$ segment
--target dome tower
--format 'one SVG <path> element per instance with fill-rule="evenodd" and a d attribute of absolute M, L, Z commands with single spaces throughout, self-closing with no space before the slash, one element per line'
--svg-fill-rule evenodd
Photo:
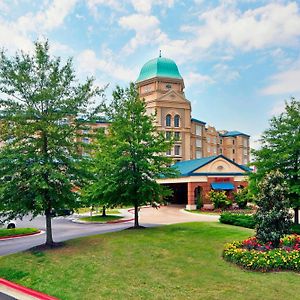
<path fill-rule="evenodd" d="M 191 103 L 185 98 L 184 91 L 184 81 L 175 62 L 171 59 L 163 57 L 162 58 L 160 53 L 159 57 L 150 60 L 143 65 L 136 81 L 136 84 L 141 98 L 143 98 L 147 106 L 147 113 L 152 114 L 156 114 L 156 119 L 155 124 L 159 130 L 164 132 L 167 137 L 175 136 L 176 142 L 173 150 L 166 154 L 174 157 L 175 161 L 190 159 L 190 140 L 191 118 Z"/>

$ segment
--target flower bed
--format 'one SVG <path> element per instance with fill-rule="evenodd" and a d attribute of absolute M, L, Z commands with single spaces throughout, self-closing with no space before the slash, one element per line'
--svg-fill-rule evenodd
<path fill-rule="evenodd" d="M 235 242 L 226 244 L 223 254 L 224 259 L 230 262 L 232 262 L 247 269 L 255 270 L 265 272 L 270 271 L 287 270 L 300 271 L 300 235 L 289 235 L 282 239 L 278 248 L 273 248 L 271 243 L 261 244 L 253 237 L 241 242 Z"/>

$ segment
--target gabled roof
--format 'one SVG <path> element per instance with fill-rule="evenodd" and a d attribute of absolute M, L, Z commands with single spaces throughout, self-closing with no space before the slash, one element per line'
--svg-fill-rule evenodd
<path fill-rule="evenodd" d="M 193 118 L 191 118 L 191 121 L 194 122 L 199 123 L 203 125 L 204 125 L 207 123 L 200 120 Z"/>
<path fill-rule="evenodd" d="M 225 137 L 233 137 L 237 136 L 242 135 L 249 137 L 250 137 L 250 136 L 246 134 L 239 131 L 229 131 L 223 134 L 220 134 L 220 136 Z"/>
<path fill-rule="evenodd" d="M 242 171 L 247 172 L 251 172 L 251 169 L 246 166 L 237 164 L 233 161 L 222 155 L 217 155 L 219 156 L 214 156 L 206 157 L 198 159 L 182 161 L 175 163 L 172 167 L 172 168 L 176 168 L 179 172 L 181 177 L 182 176 L 189 176 L 197 174 L 202 174 L 200 173 L 195 173 L 193 172 L 204 166 L 210 163 L 218 158 L 222 158 L 226 160 L 237 167 L 241 169 L 241 174 L 243 172 Z M 219 174 L 224 174 L 225 176 L 224 172 Z"/>
<path fill-rule="evenodd" d="M 177 169 L 180 173 L 181 176 L 187 176 L 191 174 L 192 172 L 205 165 L 217 158 L 219 156 L 209 156 L 211 157 L 206 157 L 198 159 L 182 161 L 175 163 L 172 167 Z"/>

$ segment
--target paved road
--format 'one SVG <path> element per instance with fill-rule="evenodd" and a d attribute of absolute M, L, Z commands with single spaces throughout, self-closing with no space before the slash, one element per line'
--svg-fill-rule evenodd
<path fill-rule="evenodd" d="M 132 221 L 124 223 L 112 224 L 80 224 L 72 222 L 71 217 L 59 217 L 52 220 L 54 242 L 59 242 L 79 237 L 87 236 L 122 230 L 132 226 Z M 217 221 L 218 217 L 216 216 L 207 216 L 182 212 L 182 207 L 177 207 L 171 206 L 169 207 L 161 207 L 160 209 L 146 208 L 141 209 L 140 214 L 140 221 L 141 225 L 148 227 L 156 226 L 166 224 L 200 221 Z M 23 251 L 33 247 L 45 243 L 45 234 L 32 236 L 0 241 L 0 256 Z M 43 216 L 39 216 L 31 221 L 29 217 L 17 222 L 17 227 L 34 227 L 45 231 L 45 219 Z"/>

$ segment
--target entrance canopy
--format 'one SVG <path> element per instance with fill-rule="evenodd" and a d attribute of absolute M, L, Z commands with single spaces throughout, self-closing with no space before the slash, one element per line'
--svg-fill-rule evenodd
<path fill-rule="evenodd" d="M 213 182 L 212 184 L 211 182 L 211 187 L 215 190 L 234 190 L 234 185 L 230 182 Z"/>

